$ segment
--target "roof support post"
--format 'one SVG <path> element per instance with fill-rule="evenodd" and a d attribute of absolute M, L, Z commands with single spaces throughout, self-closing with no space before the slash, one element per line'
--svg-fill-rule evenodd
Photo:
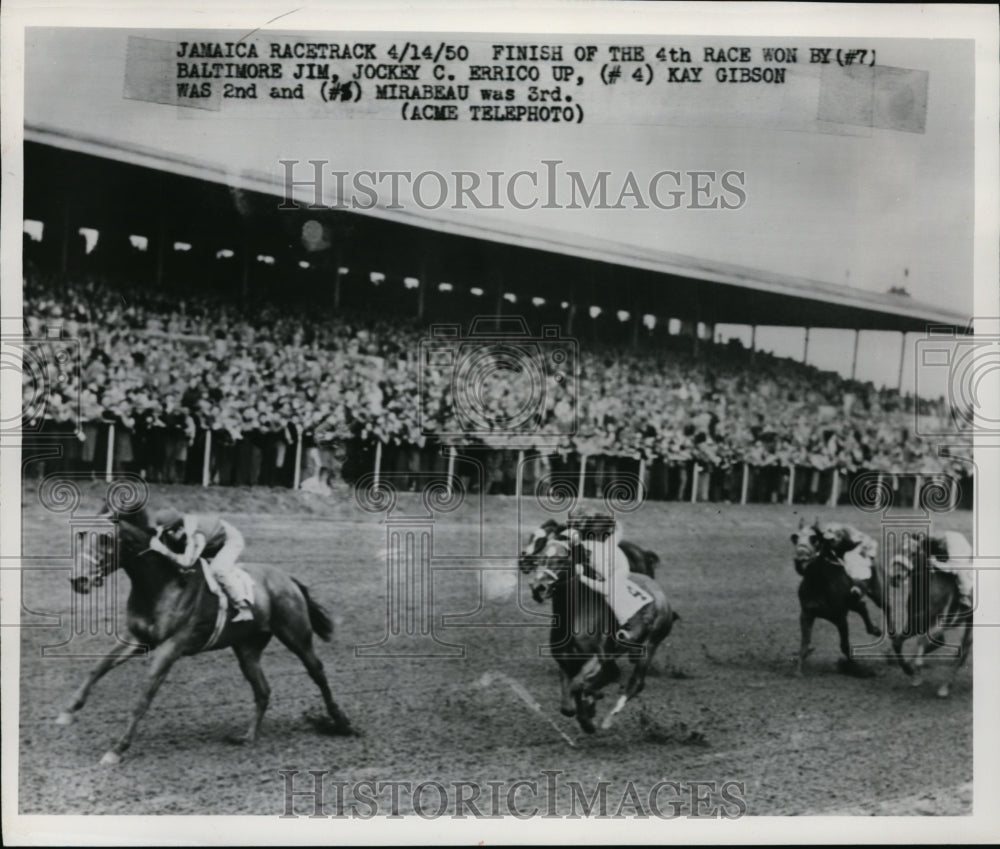
<path fill-rule="evenodd" d="M 428 266 L 428 260 L 426 254 L 421 260 L 420 274 L 419 283 L 417 289 L 417 320 L 423 321 L 425 310 L 425 294 L 429 279 Z"/>
<path fill-rule="evenodd" d="M 63 219 L 61 257 L 61 273 L 65 276 L 68 270 L 68 259 L 71 239 L 70 230 L 70 225 L 71 211 L 68 199 L 63 205 Z"/>
<path fill-rule="evenodd" d="M 503 274 L 498 268 L 495 272 L 495 282 L 496 295 L 495 304 L 495 326 L 498 331 L 501 326 L 501 319 L 503 311 Z"/>
<path fill-rule="evenodd" d="M 156 282 L 158 290 L 162 290 L 164 281 L 165 272 L 167 229 L 165 214 L 161 205 L 158 216 L 158 224 L 156 240 Z"/>
<path fill-rule="evenodd" d="M 903 374 L 906 346 L 906 331 L 901 331 L 901 340 L 899 366 L 897 384 L 897 391 L 901 393 Z"/>
<path fill-rule="evenodd" d="M 859 346 L 859 337 L 860 331 L 856 328 L 854 331 L 854 339 L 851 372 L 851 380 L 856 380 L 857 359 Z"/>
<path fill-rule="evenodd" d="M 334 277 L 333 296 L 333 307 L 335 312 L 340 312 L 342 275 L 341 269 L 343 268 L 343 250 L 339 245 L 335 253 L 335 262 L 336 264 Z"/>
<path fill-rule="evenodd" d="M 808 356 L 810 336 L 810 329 L 808 326 L 804 328 L 804 340 L 803 355 L 802 359 L 804 365 L 808 363 Z"/>

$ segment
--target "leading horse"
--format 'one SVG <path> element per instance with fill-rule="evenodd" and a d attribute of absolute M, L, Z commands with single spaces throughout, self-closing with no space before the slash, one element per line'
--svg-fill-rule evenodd
<path fill-rule="evenodd" d="M 578 579 L 575 564 L 583 562 L 581 548 L 560 537 L 554 537 L 548 540 L 543 550 L 520 564 L 522 571 L 531 573 L 530 588 L 535 602 L 542 603 L 551 598 L 554 616 L 550 634 L 550 645 L 553 656 L 559 666 L 562 687 L 561 712 L 567 716 L 575 716 L 585 733 L 594 733 L 595 702 L 604 686 L 619 679 L 621 674 L 616 659 L 625 655 L 633 665 L 633 671 L 616 704 L 602 722 L 603 729 L 610 727 L 613 717 L 644 689 L 647 670 L 657 647 L 669 634 L 678 615 L 671 609 L 664 591 L 655 579 L 643 574 L 632 574 L 629 578 L 652 598 L 627 624 L 634 641 L 625 644 L 615 639 L 615 618 L 605 597 Z"/>
<path fill-rule="evenodd" d="M 143 511 L 132 517 L 109 515 L 109 530 L 88 547 L 82 544 L 71 582 L 75 592 L 83 594 L 100 585 L 119 567 L 128 575 L 131 585 L 127 606 L 127 625 L 136 642 L 118 645 L 95 665 L 56 721 L 67 726 L 84 705 L 93 686 L 109 671 L 137 654 L 149 653 L 149 663 L 142 691 L 124 733 L 102 759 L 103 764 L 116 764 L 132 743 L 138 725 L 175 662 L 182 657 L 231 646 L 254 694 L 255 712 L 246 733 L 234 741 L 252 743 L 256 738 L 270 698 L 270 688 L 259 663 L 261 654 L 274 635 L 299 658 L 322 694 L 328 716 L 323 729 L 332 734 L 354 734 L 351 724 L 334 700 L 321 662 L 312 648 L 313 634 L 328 642 L 334 629 L 328 614 L 312 597 L 305 586 L 281 570 L 268 565 L 248 564 L 241 566 L 254 582 L 254 621 L 234 623 L 227 616 L 221 632 L 216 633 L 220 602 L 209 586 L 200 567 L 184 573 L 169 559 L 148 548 L 153 534 Z"/>

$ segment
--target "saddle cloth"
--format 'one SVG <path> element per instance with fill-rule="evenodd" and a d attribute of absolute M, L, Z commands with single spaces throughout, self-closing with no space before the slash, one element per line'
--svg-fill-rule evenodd
<path fill-rule="evenodd" d="M 218 608 L 214 630 L 202 650 L 207 650 L 211 648 L 217 643 L 228 620 L 230 602 L 228 597 L 217 581 L 208 562 L 202 557 L 200 564 L 208 588 L 218 598 Z M 238 584 L 241 596 L 247 599 L 252 607 L 254 600 L 254 581 L 241 567 L 233 566 L 234 581 Z"/>
<path fill-rule="evenodd" d="M 654 601 L 653 596 L 630 578 L 626 585 L 627 591 L 624 598 L 614 598 L 612 606 L 617 617 L 622 625 L 626 623 L 647 605 Z"/>

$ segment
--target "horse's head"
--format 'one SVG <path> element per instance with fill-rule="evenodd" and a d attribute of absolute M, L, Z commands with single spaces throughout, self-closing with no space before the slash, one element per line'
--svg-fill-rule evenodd
<path fill-rule="evenodd" d="M 104 517 L 107 521 L 106 526 L 78 530 L 74 554 L 73 573 L 70 580 L 73 591 L 86 595 L 93 588 L 102 586 L 106 578 L 126 561 L 136 558 L 148 548 L 151 532 L 137 526 L 127 519 L 110 513 Z"/>
<path fill-rule="evenodd" d="M 801 576 L 809 564 L 815 560 L 819 553 L 819 545 L 822 534 L 816 526 L 807 527 L 804 520 L 800 520 L 799 528 L 791 534 L 791 541 L 795 547 L 793 562 L 796 570 Z"/>
<path fill-rule="evenodd" d="M 518 558 L 518 565 L 521 572 L 526 574 L 533 571 L 544 551 L 547 543 L 551 540 L 561 535 L 565 530 L 565 526 L 557 522 L 553 519 L 549 519 L 533 532 L 527 541 Z"/>
<path fill-rule="evenodd" d="M 534 557 L 534 565 L 529 584 L 533 599 L 539 604 L 551 598 L 558 584 L 568 580 L 572 573 L 571 545 L 567 540 L 560 537 L 552 537 L 544 546 L 539 554 Z"/>
<path fill-rule="evenodd" d="M 887 552 L 881 572 L 882 590 L 890 635 L 902 635 L 908 633 L 910 624 L 909 619 L 911 611 L 910 599 L 915 579 L 920 572 L 928 566 L 926 552 L 927 539 L 921 533 L 910 537 L 904 538 L 892 553 Z"/>

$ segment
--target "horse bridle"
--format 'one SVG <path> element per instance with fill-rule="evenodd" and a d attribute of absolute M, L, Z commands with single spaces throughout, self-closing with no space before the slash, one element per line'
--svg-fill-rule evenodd
<path fill-rule="evenodd" d="M 546 548 L 543 553 L 545 557 L 550 559 L 559 556 L 559 552 L 550 550 L 552 548 L 559 545 L 563 550 L 564 556 L 569 557 L 570 553 L 570 546 L 568 540 L 560 537 L 546 537 Z M 551 582 L 546 589 L 550 590 L 559 581 L 561 576 L 556 572 L 546 566 L 537 566 L 534 571 L 538 574 L 547 577 Z M 536 554 L 535 558 L 542 555 Z"/>

